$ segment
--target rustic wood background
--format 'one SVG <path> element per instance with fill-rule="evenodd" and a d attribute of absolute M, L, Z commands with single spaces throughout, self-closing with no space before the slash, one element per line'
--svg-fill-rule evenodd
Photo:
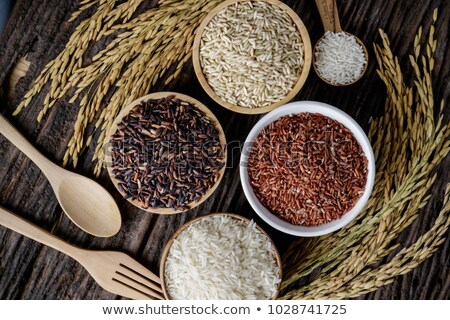
<path fill-rule="evenodd" d="M 147 213 L 134 208 L 120 197 L 104 173 L 98 180 L 112 192 L 120 206 L 123 218 L 123 227 L 117 235 L 108 239 L 95 238 L 78 229 L 62 212 L 48 182 L 35 165 L 0 135 L 0 204 L 77 246 L 95 249 L 105 248 L 126 251 L 152 270 L 157 272 L 160 254 L 167 240 L 180 225 L 196 216 L 211 212 L 233 212 L 254 218 L 274 239 L 281 253 L 294 238 L 279 233 L 257 218 L 244 197 L 240 184 L 238 171 L 239 153 L 230 154 L 229 167 L 221 184 L 212 197 L 196 209 L 180 215 L 160 216 Z M 12 118 L 11 113 L 44 65 L 62 50 L 75 25 L 66 22 L 77 6 L 77 1 L 41 0 L 17 0 L 6 28 L 0 36 L 0 86 L 3 92 L 1 111 L 34 145 L 52 160 L 60 163 L 72 131 L 72 127 L 77 111 L 77 106 L 69 106 L 66 99 L 57 104 L 39 125 L 35 120 L 41 106 L 44 93 L 17 117 Z M 371 58 L 367 73 L 359 83 L 350 87 L 334 88 L 321 82 L 312 71 L 305 85 L 294 100 L 316 100 L 334 104 L 356 118 L 360 125 L 367 131 L 370 118 L 381 114 L 384 108 L 385 87 L 376 74 L 376 65 L 372 43 L 379 40 L 377 29 L 382 27 L 391 38 L 393 51 L 400 56 L 402 66 L 408 65 L 407 55 L 411 53 L 414 35 L 421 24 L 426 25 L 425 34 L 430 24 L 434 7 L 439 7 L 440 11 L 436 34 L 439 40 L 434 75 L 436 98 L 450 100 L 450 58 L 450 2 L 446 0 L 372 0 L 337 0 L 343 29 L 356 34 L 367 46 Z M 114 299 L 119 298 L 100 288 L 82 267 L 69 257 L 8 230 L 0 226 L 0 299 Z M 397 278 L 393 284 L 361 297 L 361 299 L 450 299 L 450 237 L 433 257 L 408 274 Z M 235 114 L 220 107 L 207 97 L 195 78 L 191 63 L 188 63 L 180 77 L 166 88 L 191 95 L 208 105 L 220 120 L 229 141 L 243 141 L 252 126 L 261 117 Z M 411 228 L 400 237 L 406 245 L 411 243 L 431 225 L 441 205 L 444 187 L 450 180 L 450 157 L 440 166 L 438 180 L 430 191 L 434 196 Z M 300 15 L 308 29 L 314 44 L 323 32 L 314 1 L 292 1 L 285 1 Z M 32 63 L 28 73 L 18 84 L 12 96 L 7 96 L 10 72 L 19 58 L 26 55 Z M 77 171 L 90 176 L 93 168 L 90 160 L 93 150 L 92 146 L 86 150 Z M 450 121 L 450 110 L 447 104 L 445 120 Z M 155 92 L 163 87 L 156 86 Z M 411 67 L 405 74 L 410 75 Z"/>

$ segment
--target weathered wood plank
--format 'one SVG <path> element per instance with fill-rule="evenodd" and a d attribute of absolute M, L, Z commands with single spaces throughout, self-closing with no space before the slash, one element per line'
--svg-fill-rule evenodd
<path fill-rule="evenodd" d="M 194 210 L 176 216 L 158 216 L 139 211 L 121 199 L 105 174 L 98 180 L 115 195 L 123 214 L 123 226 L 119 234 L 109 239 L 98 239 L 86 234 L 73 225 L 61 212 L 49 184 L 37 168 L 4 138 L 0 136 L 0 204 L 8 208 L 70 242 L 80 246 L 121 250 L 129 253 L 156 272 L 163 247 L 175 230 L 190 218 L 209 212 L 236 212 L 255 219 L 274 239 L 282 253 L 293 239 L 269 227 L 256 216 L 243 195 L 239 180 L 239 152 L 235 150 L 230 156 L 227 170 L 220 186 L 213 197 Z M 376 74 L 376 63 L 371 43 L 378 39 L 377 28 L 383 28 L 391 38 L 393 50 L 400 55 L 402 64 L 406 65 L 416 31 L 421 24 L 429 25 L 434 7 L 440 7 L 440 16 L 436 31 L 439 42 L 434 75 L 437 98 L 449 99 L 450 60 L 449 58 L 450 4 L 446 1 L 431 0 L 415 1 L 378 0 L 374 1 L 350 0 L 338 1 L 343 29 L 358 35 L 367 45 L 371 60 L 364 80 L 350 87 L 336 88 L 324 85 L 312 71 L 305 86 L 295 100 L 318 100 L 336 105 L 356 118 L 363 128 L 367 130 L 370 118 L 381 114 L 384 107 L 385 89 Z M 8 75 L 18 58 L 27 54 L 32 64 L 27 76 L 18 83 L 15 95 L 1 110 L 44 154 L 60 163 L 72 131 L 72 126 L 77 110 L 76 106 L 66 107 L 67 99 L 52 109 L 40 125 L 36 121 L 43 94 L 16 118 L 9 116 L 42 67 L 63 48 L 74 26 L 65 22 L 76 7 L 76 2 L 49 0 L 41 1 L 17 0 L 10 20 L 0 39 L 0 85 L 6 93 Z M 0 299 L 111 299 L 117 297 L 102 290 L 77 263 L 52 249 L 48 248 L 0 227 Z M 450 299 L 450 238 L 435 255 L 411 273 L 396 279 L 394 283 L 360 298 L 405 299 Z M 226 133 L 227 139 L 234 146 L 243 141 L 253 125 L 260 117 L 235 114 L 218 106 L 206 94 L 195 79 L 191 64 L 187 63 L 181 77 L 166 88 L 189 94 L 208 105 L 220 120 Z M 413 226 L 400 237 L 404 243 L 410 243 L 428 228 L 437 214 L 445 185 L 450 179 L 450 158 L 440 166 L 438 180 L 431 190 L 433 198 Z M 300 15 L 308 29 L 314 44 L 323 32 L 314 1 L 285 1 Z M 93 151 L 90 147 L 83 156 L 79 171 L 89 175 L 92 168 L 90 161 Z M 446 120 L 450 120 L 450 110 L 446 108 Z"/>

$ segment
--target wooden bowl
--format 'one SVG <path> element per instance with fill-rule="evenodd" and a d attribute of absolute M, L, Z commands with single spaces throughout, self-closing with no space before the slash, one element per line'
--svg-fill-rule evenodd
<path fill-rule="evenodd" d="M 181 233 L 192 224 L 197 222 L 206 217 L 213 216 L 226 216 L 249 223 L 252 221 L 240 215 L 229 213 L 213 213 L 202 216 L 196 218 L 186 223 L 176 231 L 167 243 L 162 254 L 160 262 L 160 273 L 161 285 L 163 290 L 164 296 L 167 300 L 171 299 L 168 293 L 166 288 L 165 277 L 165 266 L 168 255 L 171 247 L 173 243 L 180 233 Z M 279 274 L 279 279 L 282 280 L 282 268 L 281 259 L 278 251 L 273 241 L 263 229 L 258 225 L 255 227 L 264 235 L 268 238 L 272 245 L 274 252 L 274 257 L 278 266 Z M 277 298 L 281 285 L 281 280 L 276 291 L 271 298 L 273 300 Z"/>
<path fill-rule="evenodd" d="M 363 42 L 357 37 L 354 35 L 344 31 L 347 34 L 354 37 L 357 43 L 362 47 L 366 62 L 361 73 L 358 78 L 351 82 L 343 84 L 336 83 L 332 83 L 326 79 L 321 76 L 317 69 L 316 65 L 315 50 L 318 43 L 323 39 L 325 35 L 324 35 L 319 39 L 314 47 L 312 58 L 313 59 L 312 61 L 313 67 L 318 77 L 323 81 L 331 86 L 342 87 L 351 85 L 357 82 L 362 78 L 365 73 L 366 72 L 369 61 L 369 57 L 367 49 Z"/>
<path fill-rule="evenodd" d="M 118 125 L 127 114 L 136 106 L 145 101 L 152 99 L 159 99 L 170 96 L 174 96 L 179 99 L 190 103 L 203 112 L 210 119 L 217 129 L 220 143 L 224 149 L 224 156 L 223 160 L 225 164 L 227 160 L 226 145 L 226 138 L 220 123 L 212 112 L 203 104 L 197 100 L 186 95 L 174 92 L 157 92 L 142 97 L 135 100 L 125 107 L 119 114 L 114 121 L 114 122 L 108 132 L 108 137 L 112 137 L 116 132 Z M 174 214 L 183 212 L 188 210 L 174 210 L 171 208 L 151 208 L 143 209 L 139 201 L 128 198 L 128 201 L 137 207 L 148 212 L 160 214 Z M 189 210 L 199 205 L 209 198 L 218 186 L 224 174 L 226 165 L 220 170 L 220 174 L 214 185 L 196 202 L 189 203 Z M 113 173 L 113 167 L 110 152 L 110 148 L 106 148 L 105 152 L 107 168 L 109 175 L 116 189 L 122 194 L 118 187 L 118 181 Z"/>
<path fill-rule="evenodd" d="M 256 108 L 250 108 L 234 105 L 226 101 L 216 94 L 203 73 L 200 61 L 200 45 L 202 35 L 206 27 L 214 16 L 223 9 L 231 5 L 241 2 L 246 2 L 249 0 L 227 0 L 215 7 L 204 19 L 197 30 L 193 45 L 193 64 L 195 73 L 201 85 L 210 97 L 223 107 L 236 112 L 246 114 L 259 114 L 266 113 L 280 106 L 285 104 L 295 97 L 304 84 L 308 76 L 310 70 L 312 58 L 312 49 L 309 35 L 307 30 L 301 19 L 299 17 L 289 6 L 277 0 L 263 0 L 266 2 L 277 6 L 284 10 L 289 15 L 299 31 L 304 47 L 304 64 L 298 79 L 296 83 L 289 93 L 281 100 L 268 106 Z"/>

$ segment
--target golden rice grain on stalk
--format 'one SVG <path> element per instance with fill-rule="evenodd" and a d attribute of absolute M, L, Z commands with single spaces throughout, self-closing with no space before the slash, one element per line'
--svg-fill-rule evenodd
<path fill-rule="evenodd" d="M 393 242 L 401 232 L 413 222 L 431 197 L 428 193 L 437 176 L 431 174 L 436 167 L 450 153 L 450 124 L 442 125 L 442 114 L 438 118 L 438 124 L 434 123 L 434 102 L 431 78 L 433 63 L 432 57 L 437 46 L 434 36 L 434 27 L 430 28 L 426 56 L 420 55 L 420 42 L 423 31 L 421 26 L 414 41 L 414 54 L 409 57 L 417 80 L 415 87 L 410 88 L 405 85 L 398 60 L 392 53 L 387 35 L 380 29 L 382 45 L 374 44 L 376 57 L 379 67 L 377 72 L 386 85 L 388 94 L 384 116 L 372 121 L 369 136 L 372 140 L 377 161 L 377 172 L 374 190 L 366 208 L 359 219 L 337 233 L 310 241 L 299 250 L 302 240 L 293 244 L 283 258 L 285 265 L 285 277 L 281 299 L 338 299 L 356 297 L 374 290 L 393 281 L 393 277 L 410 271 L 437 250 L 437 246 L 445 239 L 450 223 L 450 184 L 446 190 L 443 207 L 432 228 L 418 239 L 414 244 L 397 252 L 391 260 L 380 264 L 382 258 L 397 249 L 398 244 Z M 318 268 L 320 270 L 313 281 L 300 287 L 296 285 L 297 281 Z M 437 20 L 437 10 L 433 15 L 433 21 Z M 371 269 L 375 263 L 379 263 L 379 267 Z M 409 152 L 407 144 L 412 152 L 412 156 L 408 156 Z M 440 113 L 445 102 L 441 101 Z M 404 166 L 404 170 L 397 169 Z"/>
<path fill-rule="evenodd" d="M 392 52 L 387 35 L 380 29 L 381 44 L 374 45 L 378 68 L 377 73 L 386 85 L 387 95 L 385 115 L 372 121 L 369 134 L 377 161 L 376 183 L 366 208 L 359 218 L 333 235 L 296 241 L 284 256 L 285 277 L 281 299 L 310 298 L 346 298 L 361 295 L 388 283 L 397 275 L 406 273 L 432 254 L 445 237 L 449 226 L 450 187 L 446 191 L 444 206 L 432 228 L 412 245 L 401 250 L 396 249 L 395 240 L 400 232 L 410 225 L 430 198 L 428 192 L 436 177 L 432 172 L 450 151 L 450 126 L 442 123 L 442 115 L 435 124 L 433 110 L 434 102 L 431 74 L 435 64 L 433 55 L 438 45 L 433 25 L 428 32 L 426 44 L 420 42 L 425 31 L 420 27 L 414 41 L 410 60 L 416 79 L 416 85 L 410 88 L 405 85 L 398 58 Z M 221 1 L 217 0 L 161 0 L 156 7 L 137 14 L 136 10 L 144 0 L 131 0 L 119 4 L 113 0 L 83 0 L 71 20 L 90 9 L 91 16 L 80 22 L 61 53 L 53 60 L 47 63 L 15 111 L 15 116 L 49 85 L 50 89 L 44 97 L 44 104 L 39 115 L 40 121 L 55 102 L 72 92 L 68 105 L 79 103 L 80 110 L 62 163 L 77 165 L 80 152 L 93 141 L 93 132 L 86 132 L 87 126 L 98 117 L 94 127 L 99 131 L 93 159 L 98 160 L 94 169 L 95 176 L 101 173 L 107 131 L 123 106 L 140 96 L 147 94 L 159 79 L 165 78 L 166 83 L 177 77 L 190 56 L 195 30 L 205 15 Z M 102 49 L 89 62 L 84 59 L 89 47 L 105 37 L 111 37 L 109 45 Z M 297 286 L 297 280 L 321 267 L 314 280 L 301 287 Z M 392 259 L 371 270 L 371 265 L 394 250 L 398 250 Z M 433 13 L 433 21 L 437 20 L 438 14 L 436 9 Z M 440 113 L 445 104 L 441 100 Z M 144 70 L 143 65 L 153 65 Z M 421 52 L 425 47 L 425 57 Z"/>
<path fill-rule="evenodd" d="M 68 103 L 76 103 L 81 96 L 79 118 L 83 117 L 82 125 L 77 127 L 70 141 L 71 147 L 64 156 L 64 165 L 72 159 L 75 166 L 79 152 L 93 139 L 84 139 L 86 128 L 105 104 L 104 99 L 110 91 L 114 92 L 111 100 L 107 103 L 108 117 L 102 112 L 95 128 L 103 131 L 108 129 L 112 122 L 126 102 L 133 100 L 147 93 L 158 80 L 166 76 L 172 64 L 178 63 L 174 73 L 168 76 L 166 83 L 179 75 L 182 66 L 187 61 L 186 56 L 190 56 L 190 49 L 196 28 L 209 9 L 218 4 L 220 0 L 185 0 L 181 5 L 178 1 L 168 0 L 161 0 L 156 7 L 135 15 L 137 9 L 144 0 L 132 0 L 119 4 L 114 0 L 95 0 L 91 1 L 81 1 L 79 9 L 72 15 L 71 22 L 88 8 L 97 7 L 91 16 L 79 23 L 63 51 L 53 60 L 48 63 L 37 78 L 34 85 L 27 93 L 14 114 L 18 114 L 24 108 L 29 105 L 33 98 L 40 93 L 45 85 L 50 81 L 50 89 L 45 98 L 43 108 L 37 118 L 40 122 L 57 100 L 67 95 L 69 91 L 76 89 Z M 90 46 L 107 35 L 113 35 L 112 42 L 92 58 L 92 62 L 84 66 L 84 58 Z M 103 133 L 97 143 L 94 158 L 98 159 L 96 172 L 99 173 L 102 166 L 103 153 L 99 151 L 103 146 L 106 138 Z M 163 61 L 157 68 L 146 70 L 148 74 L 144 76 L 144 65 L 151 63 L 155 58 Z M 121 79 L 129 71 L 133 77 L 126 86 L 118 85 Z M 94 95 L 94 99 L 85 100 L 86 96 Z"/>

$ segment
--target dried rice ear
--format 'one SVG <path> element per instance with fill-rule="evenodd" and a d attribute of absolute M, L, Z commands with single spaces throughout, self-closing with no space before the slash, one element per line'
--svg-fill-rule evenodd
<path fill-rule="evenodd" d="M 278 6 L 267 2 L 241 2 L 226 7 L 217 13 L 209 22 L 203 33 L 199 56 L 203 74 L 212 90 L 223 100 L 233 105 L 248 108 L 258 108 L 270 106 L 286 97 L 294 87 L 300 76 L 304 63 L 305 50 L 300 32 L 289 14 Z"/>

